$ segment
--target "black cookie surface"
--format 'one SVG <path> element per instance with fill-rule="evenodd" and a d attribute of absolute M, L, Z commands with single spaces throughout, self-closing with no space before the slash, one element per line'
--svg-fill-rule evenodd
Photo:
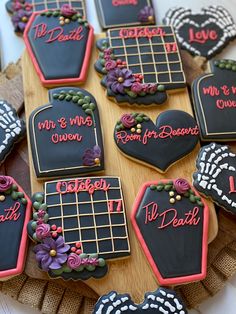
<path fill-rule="evenodd" d="M 15 143 L 19 142 L 21 138 L 23 138 L 25 134 L 26 131 L 25 124 L 23 120 L 19 118 L 15 110 L 10 104 L 3 100 L 0 100 L 0 164 L 3 163 L 6 158 L 11 151 Z"/>
<path fill-rule="evenodd" d="M 236 86 L 235 82 L 236 76 L 236 61 L 230 60 L 219 60 L 211 62 L 211 74 L 204 75 L 198 78 L 193 82 L 192 91 L 195 113 L 199 124 L 201 139 L 204 141 L 218 140 L 223 141 L 232 140 L 236 140 L 236 124 L 235 126 L 236 114 L 235 108 L 236 106 Z"/>
<path fill-rule="evenodd" d="M 137 237 L 158 281 L 162 285 L 176 285 L 203 279 L 206 275 L 208 228 L 208 208 L 199 195 L 184 179 L 178 179 L 174 180 L 164 180 L 157 182 L 148 182 L 143 185 L 136 199 L 131 217 L 132 223 Z"/>
<path fill-rule="evenodd" d="M 102 136 L 98 110 L 96 101 L 92 95 L 86 91 L 78 88 L 69 87 L 53 89 L 49 91 L 49 104 L 38 108 L 31 113 L 29 120 L 30 141 L 35 171 L 37 177 L 52 177 L 73 174 L 82 174 L 100 171 L 104 169 L 104 158 Z"/>
<path fill-rule="evenodd" d="M 100 23 L 103 29 L 106 29 L 114 27 L 125 26 L 129 26 L 145 24 L 155 24 L 155 20 L 154 11 L 152 7 L 152 0 L 96 0 L 95 3 Z"/>
<path fill-rule="evenodd" d="M 24 37 L 26 45 L 35 68 L 43 85 L 51 86 L 62 85 L 67 85 L 71 83 L 85 82 L 90 56 L 91 48 L 93 40 L 93 28 L 86 21 L 82 19 L 80 15 L 76 13 L 69 17 L 65 17 L 61 10 L 51 11 L 50 10 L 42 13 L 33 13 L 32 17 L 29 22 L 24 33 Z"/>
<path fill-rule="evenodd" d="M 173 8 L 168 11 L 164 19 L 164 24 L 172 24 L 175 30 L 177 39 L 183 49 L 185 49 L 194 55 L 202 56 L 209 59 L 220 52 L 228 43 L 236 37 L 236 26 L 231 15 L 226 9 L 221 6 L 211 6 L 202 9 L 200 13 L 192 13 L 192 9 L 187 9 L 180 7 Z"/>
<path fill-rule="evenodd" d="M 172 313 L 181 314 L 187 314 L 187 311 L 181 299 L 176 295 L 175 291 L 162 287 L 161 287 L 152 293 L 150 292 L 145 294 L 145 298 L 142 304 L 135 304 L 132 300 L 129 294 L 119 294 L 115 291 L 112 291 L 106 295 L 102 296 L 98 301 L 95 306 L 93 314 L 107 314 L 109 310 L 109 314 L 121 313 L 123 312 L 129 314 L 135 313 L 156 314 L 168 314 Z"/>
<path fill-rule="evenodd" d="M 28 224 L 28 235 L 38 243 L 35 247 L 34 250 L 40 268 L 47 272 L 52 277 L 62 277 L 65 279 L 80 279 L 85 280 L 91 277 L 99 278 L 105 275 L 107 271 L 107 267 L 105 259 L 110 259 L 128 256 L 130 253 L 130 249 L 124 204 L 121 186 L 120 179 L 116 177 L 93 177 L 87 178 L 65 179 L 47 182 L 45 184 L 45 191 L 43 195 L 39 193 L 35 194 L 33 198 L 33 204 L 35 211 L 33 218 L 35 219 Z M 60 247 L 55 241 L 62 241 L 63 253 L 63 260 L 56 256 L 56 267 L 52 260 L 45 264 L 42 251 L 45 244 L 56 251 L 55 244 L 59 249 L 60 254 Z"/>
<path fill-rule="evenodd" d="M 236 164 L 236 155 L 232 152 L 228 146 L 212 143 L 208 145 L 203 147 L 202 147 L 199 153 L 196 163 L 197 170 L 193 175 L 193 184 L 196 189 L 201 193 L 211 198 L 215 202 L 227 210 L 236 215 L 236 186 L 235 182 Z"/>
<path fill-rule="evenodd" d="M 160 172 L 164 172 L 174 163 L 188 154 L 194 149 L 198 142 L 199 136 L 198 137 L 199 131 L 196 122 L 192 116 L 185 112 L 178 110 L 169 110 L 162 113 L 158 116 L 155 124 L 148 117 L 143 114 L 135 113 L 123 115 L 115 127 L 114 134 L 114 139 L 117 146 L 127 157 L 133 158 L 139 162 L 143 162 L 153 167 L 157 168 Z"/>

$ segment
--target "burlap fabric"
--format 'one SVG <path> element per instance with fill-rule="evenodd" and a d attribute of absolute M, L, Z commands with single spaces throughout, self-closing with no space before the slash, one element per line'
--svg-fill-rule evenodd
<path fill-rule="evenodd" d="M 44 313 L 49 314 L 57 313 L 62 314 L 87 313 L 91 313 L 98 296 L 84 283 L 65 282 L 61 280 L 35 279 L 23 274 L 14 278 L 4 282 L 0 282 L 0 290 L 20 302 L 40 310 Z M 236 218 L 224 211 L 220 211 L 218 216 L 219 220 L 219 232 L 217 237 L 209 246 L 207 278 L 200 282 L 190 284 L 176 288 L 188 307 L 193 308 L 209 297 L 217 293 L 225 284 L 228 279 L 236 273 Z M 11 96 L 8 90 L 18 90 L 21 96 L 23 94 L 19 64 L 8 67 L 0 76 L 0 98 L 4 98 L 6 94 L 6 85 L 8 89 L 7 94 L 10 95 L 8 101 L 11 102 Z M 17 165 L 23 166 L 23 162 L 27 163 L 26 145 L 23 142 L 18 150 L 18 156 Z M 10 156 L 1 171 L 3 173 L 14 175 L 15 168 L 14 161 Z M 198 71 L 199 75 L 202 71 L 202 63 L 199 67 L 197 62 L 186 57 L 185 70 L 187 73 L 191 72 L 191 62 Z M 25 170 L 15 173 L 19 180 L 25 178 Z M 18 104 L 14 104 L 19 112 L 23 98 L 18 97 Z M 187 76 L 190 84 L 193 76 L 191 73 Z M 12 102 L 17 101 L 17 97 L 13 97 Z M 23 184 L 27 192 L 27 182 Z M 13 80 L 18 76 L 19 80 Z M 15 151 L 14 158 L 17 155 Z"/>

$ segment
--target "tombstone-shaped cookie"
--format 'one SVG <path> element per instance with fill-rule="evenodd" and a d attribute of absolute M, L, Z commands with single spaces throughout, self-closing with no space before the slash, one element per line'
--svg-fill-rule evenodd
<path fill-rule="evenodd" d="M 31 202 L 23 190 L 13 178 L 8 176 L 1 176 L 0 177 L 0 241 L 1 245 L 0 258 L 0 280 L 5 280 L 17 275 L 21 274 L 24 268 L 25 260 L 27 252 L 27 225 L 31 216 Z"/>
<path fill-rule="evenodd" d="M 104 158 L 102 136 L 98 110 L 96 102 L 93 96 L 86 91 L 78 88 L 73 88 L 67 87 L 62 89 L 62 88 L 53 89 L 49 91 L 49 104 L 38 108 L 31 113 L 29 120 L 30 141 L 35 172 L 37 177 L 51 177 L 68 175 L 73 174 L 83 174 L 100 171 L 104 169 Z"/>
<path fill-rule="evenodd" d="M 72 83 L 77 83 L 84 82 L 86 78 L 88 65 L 90 60 L 90 56 L 93 40 L 93 29 L 82 16 L 70 7 L 64 6 L 58 10 L 49 10 L 41 12 L 36 12 L 32 15 L 24 33 L 24 38 L 26 45 L 28 51 L 35 68 L 43 85 L 48 86 L 64 85 Z"/>
<path fill-rule="evenodd" d="M 132 223 L 137 237 L 159 284 L 164 285 L 175 285 L 204 279 L 206 275 L 208 234 L 208 218 L 209 214 L 207 206 L 195 189 L 184 179 L 177 179 L 173 180 L 162 180 L 158 182 L 148 182 L 143 185 L 135 201 L 131 217 Z"/>
<path fill-rule="evenodd" d="M 209 144 L 209 145 L 202 147 L 199 153 L 196 163 L 197 170 L 193 175 L 193 184 L 196 189 L 202 194 L 212 199 L 216 203 L 220 206 L 224 208 L 234 214 L 236 214 L 236 155 L 232 152 L 228 146 L 214 143 Z"/>
<path fill-rule="evenodd" d="M 236 26 L 231 15 L 226 9 L 221 6 L 210 6 L 206 8 L 203 8 L 200 13 L 192 13 L 192 10 L 181 7 L 176 7 L 169 10 L 164 19 L 164 24 L 173 25 L 176 35 L 176 37 L 182 48 L 188 51 L 195 56 L 201 56 L 210 59 L 217 54 L 232 40 L 236 37 Z"/>
<path fill-rule="evenodd" d="M 236 140 L 236 127 L 235 123 L 236 117 L 235 106 L 236 108 L 236 86 L 235 82 L 236 78 L 236 61 L 230 60 L 218 60 L 210 62 L 211 68 L 211 73 L 206 74 L 199 77 L 193 82 L 192 91 L 194 107 L 200 130 L 201 139 L 204 141 L 218 140 L 223 141 L 227 141 Z"/>
<path fill-rule="evenodd" d="M 86 13 L 84 0 L 10 0 L 6 2 L 6 8 L 8 12 L 12 15 L 11 19 L 14 27 L 14 29 L 17 34 L 21 34 L 23 33 L 28 22 L 33 12 L 37 12 L 49 9 L 60 9 L 63 5 L 68 7 L 70 6 L 76 11 L 81 14 L 82 17 L 86 18 Z"/>
<path fill-rule="evenodd" d="M 166 172 L 170 166 L 193 151 L 198 142 L 199 136 L 198 137 L 199 131 L 196 122 L 192 116 L 184 111 L 176 110 L 168 110 L 161 113 L 157 118 L 155 123 L 148 117 L 144 114 L 140 113 L 136 113 L 124 114 L 116 124 L 114 131 L 114 140 L 119 150 L 129 158 L 153 168 L 157 169 L 160 172 Z"/>
<path fill-rule="evenodd" d="M 26 131 L 24 121 L 18 117 L 16 111 L 10 104 L 3 100 L 0 100 L 0 164 L 3 163 L 6 158 L 10 153 L 14 147 L 15 143 L 19 142 L 24 136 Z"/>
<path fill-rule="evenodd" d="M 119 294 L 115 291 L 112 291 L 109 293 L 100 297 L 96 304 L 94 309 L 93 314 L 116 314 L 120 313 L 133 314 L 168 314 L 172 313 L 177 314 L 188 314 L 184 304 L 174 290 L 168 289 L 164 287 L 159 287 L 155 292 L 149 292 L 145 294 L 144 301 L 140 304 L 136 304 L 131 298 L 130 294 Z"/>
<path fill-rule="evenodd" d="M 33 206 L 34 210 L 33 219 L 28 225 L 28 234 L 37 243 L 34 249 L 35 256 L 39 266 L 43 271 L 47 271 L 50 277 L 61 277 L 64 279 L 80 279 L 85 280 L 91 277 L 99 278 L 103 276 L 107 273 L 107 266 L 105 260 L 118 258 L 130 255 L 130 249 L 124 204 L 120 180 L 118 177 L 90 177 L 88 178 L 62 179 L 45 183 L 44 194 L 40 193 L 36 193 L 33 197 Z"/>
<path fill-rule="evenodd" d="M 155 24 L 155 16 L 154 11 L 151 0 L 96 0 L 95 3 L 99 20 L 100 23 L 103 29 L 106 29 L 114 27 L 125 26 L 130 26 L 146 24 Z"/>
<path fill-rule="evenodd" d="M 124 103 L 133 104 L 152 105 L 165 103 L 167 97 L 166 90 L 176 91 L 185 87 L 186 83 L 178 47 L 172 26 L 140 26 L 142 27 L 122 28 L 117 28 L 108 30 L 106 39 L 97 40 L 97 47 L 99 51 L 99 57 L 95 64 L 95 68 L 102 77 L 101 84 L 105 87 L 108 97 L 113 99 L 120 104 Z"/>

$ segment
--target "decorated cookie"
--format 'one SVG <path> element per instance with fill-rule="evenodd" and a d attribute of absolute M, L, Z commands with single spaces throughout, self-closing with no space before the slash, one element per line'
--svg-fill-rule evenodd
<path fill-rule="evenodd" d="M 119 294 L 115 291 L 112 291 L 106 295 L 102 295 L 96 304 L 94 309 L 93 314 L 115 314 L 120 313 L 133 314 L 133 313 L 137 314 L 141 313 L 150 314 L 168 314 L 172 313 L 177 314 L 187 314 L 187 311 L 182 301 L 173 290 L 161 287 L 156 290 L 157 291 L 146 293 L 144 300 L 142 304 L 136 304 L 131 298 L 129 294 Z"/>
<path fill-rule="evenodd" d="M 206 8 L 203 8 L 200 13 L 192 13 L 192 10 L 181 7 L 176 7 L 169 10 L 165 16 L 164 23 L 173 25 L 176 33 L 176 37 L 182 48 L 188 51 L 195 56 L 201 56 L 210 59 L 217 54 L 232 40 L 236 37 L 236 26 L 231 15 L 226 9 L 221 6 L 210 6 Z"/>
<path fill-rule="evenodd" d="M 33 14 L 24 32 L 24 38 L 26 45 L 28 51 L 35 68 L 43 85 L 48 86 L 65 85 L 71 83 L 80 83 L 85 81 L 90 58 L 90 54 L 93 41 L 93 28 L 84 20 L 80 14 L 70 7 L 64 5 L 61 9 L 55 10 L 49 10 Z"/>
<path fill-rule="evenodd" d="M 155 16 L 154 11 L 151 0 L 96 0 L 95 3 L 100 23 L 103 29 L 106 29 L 114 27 L 127 26 L 131 26 L 145 24 L 155 24 Z"/>
<path fill-rule="evenodd" d="M 202 147 L 199 153 L 196 164 L 197 169 L 193 176 L 194 182 L 193 181 L 194 186 L 199 192 L 208 197 L 209 197 L 220 206 L 221 206 L 232 213 L 236 214 L 236 185 L 235 181 L 236 177 L 235 175 L 236 171 L 236 155 L 232 152 L 228 146 L 214 143 L 209 144 L 209 145 Z"/>
<path fill-rule="evenodd" d="M 192 92 L 194 104 L 194 108 L 200 129 L 200 134 L 203 141 L 220 140 L 236 140 L 236 127 L 235 123 L 236 115 L 235 111 L 236 103 L 236 86 L 235 82 L 236 78 L 236 61 L 230 60 L 217 60 L 210 63 L 212 73 L 201 76 L 194 81 L 192 88 Z"/>
<path fill-rule="evenodd" d="M 45 183 L 45 193 L 36 193 L 33 198 L 33 204 L 34 210 L 33 219 L 28 225 L 28 230 L 29 236 L 38 243 L 34 248 L 35 256 L 40 268 L 48 273 L 50 277 L 61 277 L 65 279 L 80 279 L 85 280 L 91 277 L 99 278 L 105 275 L 107 271 L 106 259 L 110 259 L 124 257 L 130 255 L 130 250 L 126 220 L 124 204 L 120 180 L 118 177 L 93 177 L 89 178 L 62 179 Z"/>
<path fill-rule="evenodd" d="M 23 33 L 27 24 L 32 13 L 49 9 L 60 9 L 63 5 L 70 6 L 84 17 L 86 17 L 85 7 L 84 0 L 28 0 L 10 0 L 6 2 L 6 8 L 9 13 L 13 14 L 11 18 L 16 33 Z"/>
<path fill-rule="evenodd" d="M 35 171 L 37 177 L 51 177 L 75 174 L 84 174 L 94 172 L 98 172 L 104 169 L 104 156 L 102 139 L 102 135 L 97 104 L 93 96 L 86 91 L 82 89 L 70 87 L 60 88 L 49 90 L 49 104 L 39 107 L 31 113 L 29 120 L 30 141 Z"/>
<path fill-rule="evenodd" d="M 169 110 L 163 112 L 158 116 L 155 125 L 150 118 L 143 114 L 139 113 L 132 113 L 122 115 L 120 120 L 116 124 L 114 132 L 114 139 L 117 146 L 121 152 L 125 154 L 129 158 L 134 159 L 139 162 L 155 168 L 159 171 L 164 172 L 174 163 L 188 154 L 194 149 L 198 142 L 199 136 L 198 137 L 199 132 L 198 127 L 193 117 L 184 111 L 176 110 Z"/>
<path fill-rule="evenodd" d="M 24 268 L 24 265 L 27 252 L 27 223 L 29 222 L 31 214 L 31 202 L 23 190 L 12 177 L 0 175 L 0 240 L 1 244 L 0 257 L 0 280 L 5 280 L 17 275 L 21 274 Z"/>
<path fill-rule="evenodd" d="M 19 118 L 15 110 L 10 104 L 3 100 L 0 100 L 0 164 L 4 162 L 5 158 L 8 156 L 12 149 L 15 143 L 19 142 L 25 134 L 26 130 L 24 121 L 20 119 Z"/>
<path fill-rule="evenodd" d="M 135 201 L 131 217 L 131 219 L 135 232 L 153 271 L 160 285 L 175 285 L 204 279 L 206 275 L 207 258 L 208 224 L 208 207 L 194 188 L 184 179 L 176 179 L 174 180 L 162 180 L 158 182 L 148 182 L 143 185 Z"/>
<path fill-rule="evenodd" d="M 172 89 L 179 89 L 185 87 L 185 77 L 183 72 L 181 59 L 176 41 L 174 32 L 171 26 L 142 26 L 144 27 L 122 28 L 108 30 L 107 34 L 107 38 L 98 40 L 97 45 L 99 51 L 99 57 L 95 65 L 95 69 L 103 76 L 101 83 L 107 89 L 107 96 L 112 98 L 119 103 L 140 104 L 145 105 L 165 103 L 167 96 L 165 90 Z"/>

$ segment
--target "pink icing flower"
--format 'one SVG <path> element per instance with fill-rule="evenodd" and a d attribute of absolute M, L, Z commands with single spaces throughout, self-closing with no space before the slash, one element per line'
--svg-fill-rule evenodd
<path fill-rule="evenodd" d="M 150 92 L 149 91 L 149 84 L 142 84 L 142 91 L 146 93 Z"/>
<path fill-rule="evenodd" d="M 138 94 L 139 93 L 142 91 L 142 84 L 138 82 L 134 82 L 131 87 L 131 91 Z"/>
<path fill-rule="evenodd" d="M 41 209 L 39 210 L 38 210 L 37 214 L 38 218 L 43 218 L 45 214 L 45 211 Z"/>
<path fill-rule="evenodd" d="M 134 118 L 131 114 L 124 114 L 123 116 L 122 114 L 121 121 L 124 127 L 129 128 L 133 127 L 136 123 L 136 122 Z"/>
<path fill-rule="evenodd" d="M 149 93 L 154 94 L 157 90 L 157 85 L 155 83 L 152 83 L 148 84 L 148 89 Z"/>
<path fill-rule="evenodd" d="M 36 235 L 37 239 L 42 240 L 50 236 L 51 235 L 50 232 L 50 226 L 51 225 L 47 224 L 41 223 L 43 224 L 38 225 L 36 229 Z"/>
<path fill-rule="evenodd" d="M 110 61 L 106 61 L 105 66 L 106 70 L 109 71 L 115 68 L 116 68 L 117 64 L 116 61 L 112 60 L 108 60 Z"/>
<path fill-rule="evenodd" d="M 82 260 L 81 260 L 80 256 L 75 253 L 71 253 L 68 257 L 67 262 L 67 266 L 72 269 L 74 269 L 78 268 L 81 264 Z"/>
<path fill-rule="evenodd" d="M 179 194 L 183 194 L 189 190 L 190 188 L 190 186 L 188 182 L 187 181 L 187 180 L 179 178 L 180 179 L 176 179 L 174 182 L 174 186 L 176 190 L 177 193 Z"/>
<path fill-rule="evenodd" d="M 12 186 L 13 182 L 12 178 L 8 176 L 0 176 L 0 192 L 4 192 L 6 191 Z"/>
<path fill-rule="evenodd" d="M 61 8 L 61 14 L 66 17 L 71 17 L 75 14 L 78 13 L 68 4 L 64 4 Z"/>

